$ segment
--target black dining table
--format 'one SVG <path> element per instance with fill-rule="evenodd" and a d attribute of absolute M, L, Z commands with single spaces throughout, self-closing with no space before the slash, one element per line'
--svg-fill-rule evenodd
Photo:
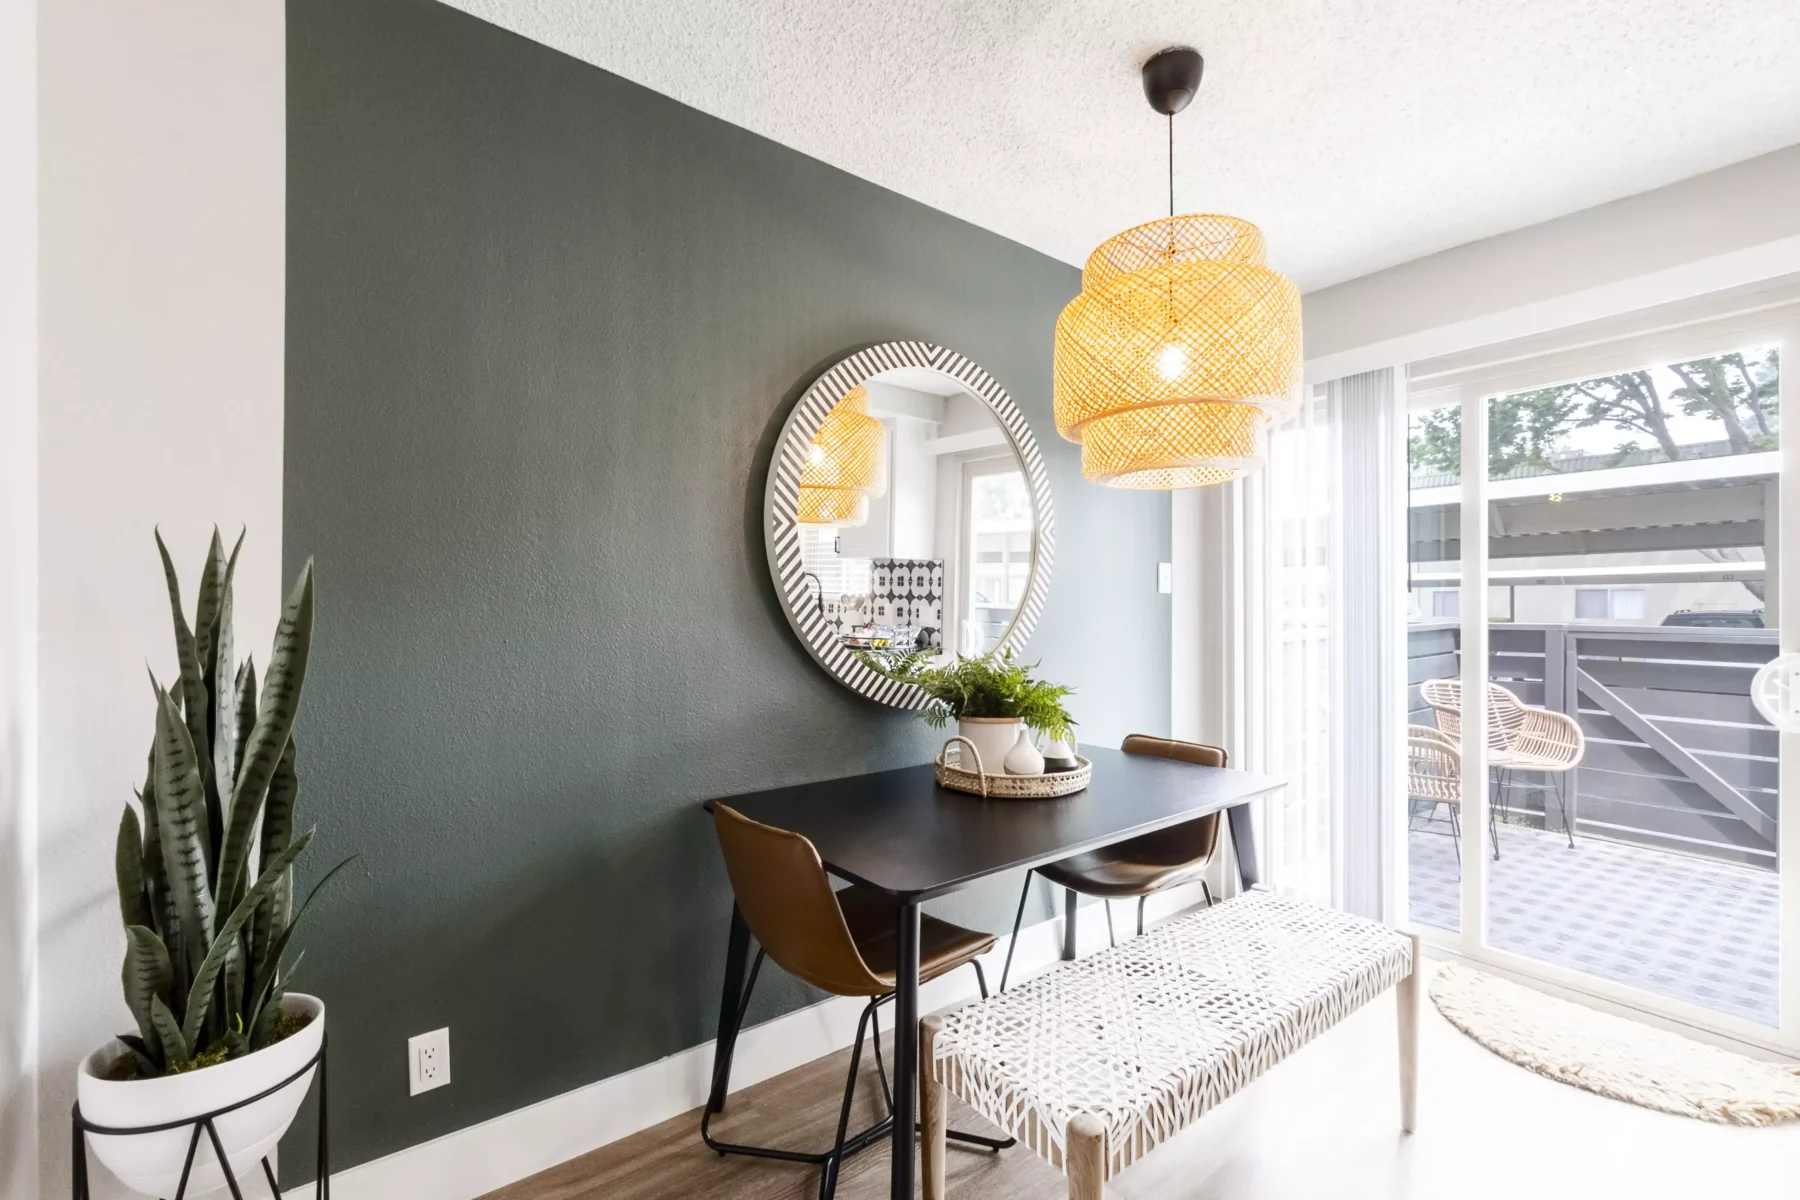
<path fill-rule="evenodd" d="M 896 924 L 896 971 L 891 1189 L 892 1200 L 914 1200 L 916 1127 L 920 904 L 996 874 L 1040 866 L 1221 810 L 1227 812 L 1241 885 L 1247 889 L 1259 881 L 1249 804 L 1283 786 L 1279 778 L 1102 748 L 1083 748 L 1093 765 L 1091 784 L 1083 792 L 1051 800 L 987 799 L 938 787 L 930 764 L 708 800 L 727 805 L 755 821 L 802 834 L 811 841 L 829 874 L 892 897 Z M 708 1109 L 722 1112 L 741 1011 L 740 1000 L 750 960 L 750 932 L 740 912 L 733 906 Z"/>

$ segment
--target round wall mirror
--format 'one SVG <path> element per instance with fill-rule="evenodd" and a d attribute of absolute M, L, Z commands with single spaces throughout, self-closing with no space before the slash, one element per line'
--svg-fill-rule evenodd
<path fill-rule="evenodd" d="M 789 415 L 771 465 L 765 500 L 767 550 L 777 592 L 796 632 L 816 660 L 845 686 L 882 703 L 917 709 L 927 701 L 916 687 L 894 681 L 865 665 L 865 656 L 921 651 L 939 656 L 974 656 L 1023 647 L 1036 623 L 1047 593 L 1053 548 L 1053 513 L 1047 477 L 1035 440 L 1013 400 L 980 366 L 944 347 L 918 342 L 890 342 L 853 353 L 830 368 L 806 391 Z"/>

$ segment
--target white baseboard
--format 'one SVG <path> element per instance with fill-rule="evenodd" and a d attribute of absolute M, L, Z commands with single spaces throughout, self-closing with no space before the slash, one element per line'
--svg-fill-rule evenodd
<path fill-rule="evenodd" d="M 333 1200 L 388 1200 L 399 1195 L 415 1200 L 470 1200 L 703 1105 L 709 1090 L 713 1043 L 709 1041 L 663 1059 L 332 1175 Z M 736 1091 L 846 1047 L 852 1042 L 863 1002 L 853 998 L 835 998 L 742 1031 L 734 1056 L 732 1087 Z M 1060 956 L 1063 921 L 1058 917 L 1022 930 L 1012 968 L 1018 979 L 1055 962 Z M 927 1012 L 976 996 L 974 972 L 959 970 L 921 988 L 920 1011 Z M 1202 902 L 1196 885 L 1152 896 L 1146 909 L 1150 919 L 1160 921 Z M 1090 908 L 1078 926 L 1078 949 L 1083 955 L 1106 945 L 1106 920 Z M 997 987 L 1008 944 L 1005 936 L 982 962 L 992 986 Z M 1135 904 L 1123 904 L 1115 916 L 1122 934 L 1134 930 Z M 309 1183 L 288 1193 L 296 1197 L 316 1197 L 316 1187 Z M 883 1008 L 884 1028 L 891 1027 L 892 1007 Z"/>

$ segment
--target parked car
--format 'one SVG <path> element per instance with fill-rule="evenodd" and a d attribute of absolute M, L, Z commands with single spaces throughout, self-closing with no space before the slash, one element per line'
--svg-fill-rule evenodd
<path fill-rule="evenodd" d="M 1730 610 L 1726 611 L 1680 610 L 1666 616 L 1661 623 L 1663 626 L 1716 628 L 1765 628 L 1764 610 Z"/>

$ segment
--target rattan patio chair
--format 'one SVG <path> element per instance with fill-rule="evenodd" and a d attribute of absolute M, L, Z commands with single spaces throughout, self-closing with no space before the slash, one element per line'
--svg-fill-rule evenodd
<path fill-rule="evenodd" d="M 1489 763 L 1496 766 L 1512 753 L 1510 720 L 1516 723 L 1521 703 L 1500 685 L 1489 683 L 1487 692 L 1489 709 L 1486 741 L 1489 751 Z M 1433 710 L 1438 729 L 1460 744 L 1461 732 L 1461 680 L 1454 678 L 1424 680 L 1420 685 L 1421 698 Z M 1510 706 L 1504 700 L 1509 696 L 1512 702 Z"/>
<path fill-rule="evenodd" d="M 1495 796 L 1500 801 L 1515 772 L 1546 773 L 1555 777 L 1550 788 L 1556 795 L 1569 847 L 1573 847 L 1572 827 L 1566 805 L 1569 773 L 1579 766 L 1585 754 L 1585 738 L 1577 722 L 1564 714 L 1524 704 L 1514 692 L 1491 681 L 1487 686 L 1489 767 L 1498 772 Z M 1420 684 L 1421 698 L 1432 708 L 1440 730 L 1454 738 L 1460 738 L 1461 681 L 1456 679 L 1433 679 Z"/>
<path fill-rule="evenodd" d="M 1500 715 L 1489 721 L 1508 730 L 1510 764 L 1505 769 L 1502 780 L 1503 788 L 1512 782 L 1513 772 L 1542 772 L 1554 777 L 1549 789 L 1555 792 L 1569 847 L 1574 847 L 1572 828 L 1566 804 L 1569 775 L 1581 762 L 1585 753 L 1585 738 L 1577 722 L 1568 715 L 1524 704 L 1512 691 L 1498 685 L 1489 685 L 1499 695 L 1490 701 L 1490 708 Z"/>
<path fill-rule="evenodd" d="M 1431 727 L 1408 725 L 1408 802 L 1429 802 L 1425 820 L 1430 821 L 1439 805 L 1447 806 L 1449 827 L 1459 868 L 1460 854 L 1461 755 L 1453 740 L 1439 730 Z"/>

